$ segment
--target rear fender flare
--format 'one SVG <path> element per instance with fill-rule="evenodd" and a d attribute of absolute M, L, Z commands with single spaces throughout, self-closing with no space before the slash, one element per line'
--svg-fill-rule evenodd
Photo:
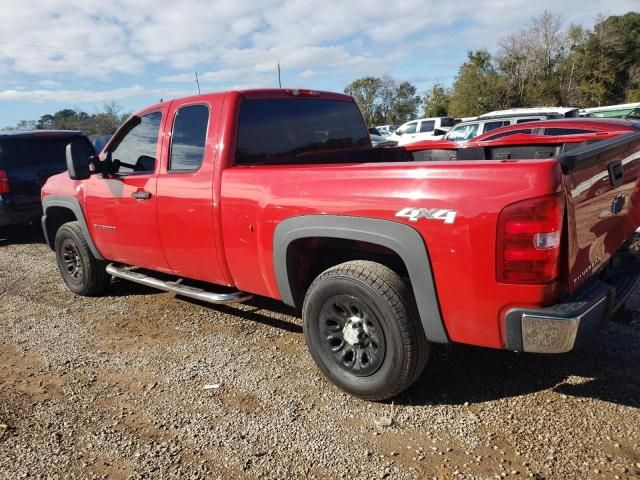
<path fill-rule="evenodd" d="M 386 220 L 346 216 L 318 215 L 307 215 L 287 219 L 279 223 L 275 229 L 273 255 L 275 276 L 280 295 L 284 303 L 296 307 L 295 303 L 287 259 L 288 249 L 294 241 L 305 238 L 331 238 L 360 241 L 382 246 L 392 250 L 402 259 L 409 275 L 422 325 L 428 340 L 439 343 L 448 343 L 449 341 L 441 315 L 432 273 L 430 260 L 426 246 L 420 233 L 410 226 L 397 222 Z"/>

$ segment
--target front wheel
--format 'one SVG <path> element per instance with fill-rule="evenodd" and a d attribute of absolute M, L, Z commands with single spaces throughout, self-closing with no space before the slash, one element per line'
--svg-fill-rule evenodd
<path fill-rule="evenodd" d="M 307 292 L 303 306 L 303 323 L 305 339 L 313 359 L 326 376 L 342 389 L 356 396 L 370 400 L 383 400 L 395 396 L 410 386 L 423 372 L 429 353 L 429 346 L 418 317 L 409 285 L 394 271 L 383 265 L 369 261 L 351 261 L 330 268 L 316 278 Z"/>
<path fill-rule="evenodd" d="M 56 233 L 55 242 L 55 250 L 57 263 L 63 279 L 70 290 L 77 294 L 84 296 L 97 295 L 105 289 L 109 280 L 109 275 L 105 272 L 106 265 L 104 261 L 96 259 L 88 245 L 79 223 L 75 221 L 62 225 Z"/>

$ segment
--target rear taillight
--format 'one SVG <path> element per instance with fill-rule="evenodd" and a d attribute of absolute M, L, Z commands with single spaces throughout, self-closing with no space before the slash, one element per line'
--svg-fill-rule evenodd
<path fill-rule="evenodd" d="M 557 194 L 529 199 L 509 205 L 502 210 L 498 220 L 497 243 L 497 281 L 505 283 L 528 284 L 539 284 L 552 282 L 558 278 L 559 270 L 561 239 L 564 211 L 563 197 Z"/>
<path fill-rule="evenodd" d="M 0 169 L 0 194 L 6 194 L 10 192 L 9 183 L 9 181 L 7 173 L 5 170 Z"/>

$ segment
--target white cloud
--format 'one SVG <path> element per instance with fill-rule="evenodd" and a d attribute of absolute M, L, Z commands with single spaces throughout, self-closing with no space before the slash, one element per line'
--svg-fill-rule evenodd
<path fill-rule="evenodd" d="M 46 79 L 45 80 L 37 81 L 38 85 L 44 88 L 54 88 L 61 87 L 62 83 L 57 81 Z"/>
<path fill-rule="evenodd" d="M 289 84 L 331 76 L 380 75 L 393 72 L 399 66 L 420 65 L 426 78 L 434 76 L 430 70 L 447 60 L 448 52 L 486 47 L 493 50 L 498 39 L 525 26 L 546 8 L 564 17 L 566 23 L 593 23 L 597 13 L 617 14 L 637 8 L 637 0 L 610 0 L 605 4 L 595 0 L 538 0 L 508 0 L 444 2 L 440 0 L 407 0 L 391 3 L 387 0 L 326 0 L 321 3 L 305 0 L 184 0 L 180 2 L 158 2 L 154 0 L 44 0 L 36 4 L 31 0 L 4 0 L 0 12 L 0 99 L 12 98 L 27 101 L 102 99 L 106 93 L 120 99 L 140 94 L 138 86 L 101 91 L 102 81 L 148 85 L 189 83 L 194 81 L 193 72 L 198 70 L 203 88 L 218 88 L 230 85 L 273 85 L 276 61 L 280 60 Z M 31 90 L 8 89 L 12 83 L 24 83 L 23 77 L 33 79 Z M 79 78 L 93 82 L 88 88 L 77 88 Z"/>
<path fill-rule="evenodd" d="M 140 96 L 147 92 L 144 88 L 138 85 L 116 89 L 100 91 L 86 90 L 71 90 L 59 89 L 55 90 L 47 89 L 40 89 L 30 90 L 22 88 L 9 89 L 0 91 L 0 102 L 26 101 L 37 102 L 74 102 L 83 103 L 94 102 L 96 103 L 113 100 L 118 100 Z"/>

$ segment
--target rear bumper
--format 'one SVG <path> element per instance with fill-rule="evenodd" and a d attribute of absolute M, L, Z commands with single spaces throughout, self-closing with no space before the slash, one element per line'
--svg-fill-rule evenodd
<path fill-rule="evenodd" d="M 16 202 L 14 197 L 10 194 L 4 196 L 0 194 L 0 227 L 25 224 L 33 220 L 38 218 L 41 213 L 39 204 L 34 208 L 16 208 Z"/>
<path fill-rule="evenodd" d="M 515 351 L 538 353 L 562 353 L 570 351 L 584 337 L 603 327 L 620 308 L 624 305 L 640 279 L 640 269 L 636 268 L 630 271 L 625 271 L 609 276 L 604 280 L 595 278 L 573 295 L 550 307 L 537 309 L 515 308 L 509 310 L 505 316 L 506 348 Z"/>

